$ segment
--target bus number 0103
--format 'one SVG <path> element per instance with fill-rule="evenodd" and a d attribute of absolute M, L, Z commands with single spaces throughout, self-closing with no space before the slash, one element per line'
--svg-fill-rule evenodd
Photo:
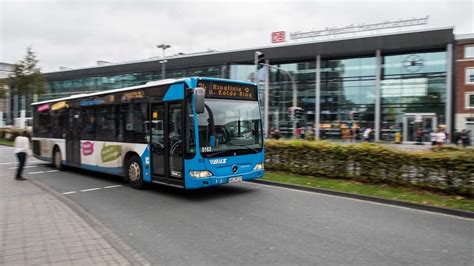
<path fill-rule="evenodd" d="M 201 150 L 201 152 L 211 152 L 211 148 L 213 147 L 202 147 Z"/>

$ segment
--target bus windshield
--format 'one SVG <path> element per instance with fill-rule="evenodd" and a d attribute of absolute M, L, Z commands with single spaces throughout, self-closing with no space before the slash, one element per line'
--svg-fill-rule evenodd
<path fill-rule="evenodd" d="M 258 101 L 250 101 L 219 99 L 206 99 L 205 112 L 198 115 L 199 141 L 201 149 L 201 153 L 203 157 L 225 156 L 246 154 L 260 152 L 262 148 L 263 141 Z"/>

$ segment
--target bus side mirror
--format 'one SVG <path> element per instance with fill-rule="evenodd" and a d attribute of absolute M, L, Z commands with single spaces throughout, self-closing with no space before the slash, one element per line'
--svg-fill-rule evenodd
<path fill-rule="evenodd" d="M 194 91 L 195 109 L 196 113 L 199 114 L 204 113 L 205 109 L 205 90 L 202 88 L 196 88 Z"/>

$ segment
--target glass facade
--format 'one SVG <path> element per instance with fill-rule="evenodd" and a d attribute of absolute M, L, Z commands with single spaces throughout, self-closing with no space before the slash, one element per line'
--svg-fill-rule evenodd
<path fill-rule="evenodd" d="M 446 124 L 447 56 L 446 50 L 425 52 L 396 54 L 382 54 L 380 73 L 380 110 L 376 110 L 377 64 L 376 54 L 347 58 L 322 58 L 320 64 L 320 118 L 319 137 L 323 139 L 339 139 L 362 140 L 363 133 L 370 128 L 372 132 L 370 138 L 377 139 L 374 133 L 376 112 L 380 111 L 380 139 L 384 141 L 393 141 L 398 132 L 403 141 L 413 141 L 415 132 L 421 128 L 427 133 L 440 125 Z M 297 95 L 297 106 L 302 108 L 301 116 L 297 123 L 298 132 L 303 133 L 305 128 L 314 128 L 316 120 L 315 112 L 316 106 L 316 54 L 314 59 L 282 64 L 270 62 L 275 68 L 269 68 L 269 129 L 278 129 L 283 137 L 291 137 L 293 124 L 289 116 L 289 108 L 293 106 L 293 85 L 296 85 Z M 161 79 L 161 69 L 155 71 L 80 78 L 81 79 L 49 81 L 48 86 L 48 93 L 40 98 L 40 100 L 62 97 L 80 93 L 119 88 L 143 84 L 149 81 Z M 230 64 L 178 69 L 167 69 L 165 78 L 179 78 L 189 76 L 201 76 L 227 78 L 246 81 L 253 80 L 254 65 Z M 265 79 L 265 70 L 259 70 L 258 77 L 261 82 Z M 263 83 L 260 83 L 261 87 L 260 97 L 263 97 Z M 294 79 L 294 83 L 289 75 Z"/>
<path fill-rule="evenodd" d="M 309 127 L 314 126 L 315 118 L 315 78 L 316 76 L 315 61 L 310 61 L 291 64 L 274 65 L 286 71 L 270 68 L 269 103 L 269 128 L 273 128 L 278 129 L 283 136 L 291 137 L 292 129 L 292 122 L 290 119 L 288 109 L 293 106 L 293 83 L 288 74 L 292 76 L 296 86 L 297 94 L 297 105 L 303 109 L 301 118 L 298 122 L 298 128 Z"/>
<path fill-rule="evenodd" d="M 374 128 L 375 96 L 375 85 L 376 63 L 375 57 L 356 58 L 331 60 L 322 60 L 321 65 L 321 116 L 320 137 L 323 139 L 348 139 L 352 138 L 359 139 L 362 131 L 366 128 Z"/>
<path fill-rule="evenodd" d="M 47 93 L 41 96 L 39 100 L 46 100 L 70 96 L 75 94 L 95 92 L 104 90 L 115 89 L 144 84 L 147 82 L 162 79 L 161 74 L 161 70 L 153 71 L 135 73 L 125 73 L 116 75 L 89 77 L 69 80 L 51 81 L 47 82 Z M 166 78 L 180 78 L 188 76 L 222 77 L 226 77 L 226 66 L 207 66 L 205 67 L 199 67 L 183 69 L 172 69 L 166 71 Z"/>
<path fill-rule="evenodd" d="M 391 55 L 383 56 L 381 87 L 381 140 L 391 141 L 394 137 L 395 133 L 399 132 L 404 135 L 406 141 L 415 141 L 416 130 L 423 126 L 424 136 L 424 140 L 427 141 L 430 130 L 435 130 L 437 126 L 446 124 L 445 110 L 446 102 L 446 79 L 447 63 L 446 52 L 442 52 L 435 52 L 411 54 Z M 426 119 L 430 118 L 436 120 L 432 122 L 428 122 L 426 126 L 422 125 Z"/>

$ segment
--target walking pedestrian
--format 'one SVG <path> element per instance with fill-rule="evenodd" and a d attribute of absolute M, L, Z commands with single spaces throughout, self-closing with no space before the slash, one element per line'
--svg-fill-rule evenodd
<path fill-rule="evenodd" d="M 436 142 L 438 147 L 439 145 L 439 147 L 443 146 L 447 137 L 445 132 L 443 130 L 439 130 L 436 134 Z"/>
<path fill-rule="evenodd" d="M 269 132 L 269 136 L 270 138 L 274 138 L 275 130 L 275 128 L 271 128 Z"/>
<path fill-rule="evenodd" d="M 416 132 L 416 144 L 419 145 L 423 145 L 423 140 L 424 132 L 422 128 L 418 128 L 418 130 Z"/>
<path fill-rule="evenodd" d="M 25 165 L 28 153 L 29 153 L 30 146 L 29 139 L 25 130 L 20 135 L 15 138 L 15 152 L 19 162 L 15 178 L 17 180 L 25 180 L 27 179 L 22 176 L 23 169 Z"/>
<path fill-rule="evenodd" d="M 278 129 L 275 129 L 274 133 L 273 134 L 273 138 L 277 140 L 279 140 L 281 137 L 281 135 Z"/>
<path fill-rule="evenodd" d="M 311 127 L 308 127 L 306 131 L 305 132 L 305 139 L 309 141 L 313 141 L 314 139 L 314 132 Z"/>
<path fill-rule="evenodd" d="M 433 147 L 436 146 L 437 143 L 436 142 L 437 136 L 436 138 L 436 133 L 433 129 L 430 133 L 430 140 Z"/>
<path fill-rule="evenodd" d="M 460 138 L 462 142 L 463 148 L 466 148 L 469 144 L 470 139 L 469 139 L 470 137 L 468 131 L 465 129 L 464 128 L 460 134 Z"/>
<path fill-rule="evenodd" d="M 372 129 L 371 128 L 367 128 L 363 133 L 363 135 L 364 141 L 365 141 L 369 142 L 370 140 L 370 135 L 372 131 Z"/>
<path fill-rule="evenodd" d="M 459 132 L 456 128 L 453 134 L 454 143 L 457 147 L 459 144 L 459 140 L 461 140 L 461 138 L 462 132 Z"/>

